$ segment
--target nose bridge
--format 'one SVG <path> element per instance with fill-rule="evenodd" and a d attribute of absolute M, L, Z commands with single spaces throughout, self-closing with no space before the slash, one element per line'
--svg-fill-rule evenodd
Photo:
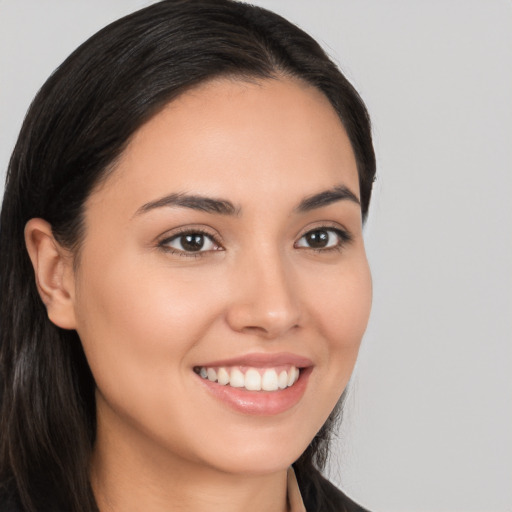
<path fill-rule="evenodd" d="M 299 325 L 300 311 L 298 300 L 294 292 L 292 270 L 289 263 L 280 248 L 267 244 L 255 251 L 251 251 L 250 256 L 241 257 L 237 265 L 237 272 L 235 300 L 231 305 L 229 316 L 231 325 L 235 330 L 255 333 L 269 337 L 276 337 Z"/>

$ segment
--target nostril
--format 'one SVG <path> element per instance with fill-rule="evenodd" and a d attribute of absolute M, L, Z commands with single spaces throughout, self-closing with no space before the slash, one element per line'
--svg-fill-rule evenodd
<path fill-rule="evenodd" d="M 300 302 L 294 292 L 291 279 L 287 279 L 286 273 L 283 268 L 278 265 L 271 265 L 270 254 L 259 268 L 259 273 L 254 267 L 248 275 L 246 271 L 243 275 L 237 274 L 237 281 L 238 291 L 233 298 L 226 311 L 227 321 L 231 328 L 236 331 L 270 338 L 279 336 L 291 329 L 296 329 L 301 323 Z M 240 287 L 242 281 L 245 286 Z"/>
<path fill-rule="evenodd" d="M 292 330 L 299 328 L 298 324 L 289 325 L 285 324 L 272 324 L 265 327 L 256 325 L 252 326 L 244 326 L 240 331 L 247 334 L 252 334 L 257 336 L 261 336 L 267 338 L 272 338 L 280 336 L 285 333 Z"/>
<path fill-rule="evenodd" d="M 251 333 L 264 335 L 268 335 L 269 333 L 266 329 L 260 326 L 246 326 L 241 329 L 242 332 L 250 334 Z"/>

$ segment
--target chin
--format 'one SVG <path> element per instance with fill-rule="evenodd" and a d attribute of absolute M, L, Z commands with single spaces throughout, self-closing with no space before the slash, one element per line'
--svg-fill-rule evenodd
<path fill-rule="evenodd" d="M 204 447 L 203 456 L 208 458 L 209 464 L 224 472 L 243 475 L 261 475 L 274 473 L 285 470 L 303 454 L 316 432 L 297 432 L 296 428 L 292 430 L 267 429 L 259 428 L 252 432 L 249 430 L 245 431 L 238 436 L 230 436 L 222 442 L 211 443 L 209 447 Z"/>

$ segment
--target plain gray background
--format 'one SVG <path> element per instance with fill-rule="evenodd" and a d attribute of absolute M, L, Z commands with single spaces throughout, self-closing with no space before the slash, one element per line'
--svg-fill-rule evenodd
<path fill-rule="evenodd" d="M 375 512 L 512 512 L 512 2 L 508 0 L 261 0 L 253 2 L 281 13 L 316 37 L 362 94 L 372 115 L 378 162 L 378 178 L 365 236 L 374 280 L 374 308 L 351 387 L 344 420 L 329 470 L 333 480 L 363 505 Z M 111 20 L 153 2 L 141 0 L 0 0 L 0 170 L 3 175 L 25 112 L 33 96 L 53 69 L 81 42 Z"/>

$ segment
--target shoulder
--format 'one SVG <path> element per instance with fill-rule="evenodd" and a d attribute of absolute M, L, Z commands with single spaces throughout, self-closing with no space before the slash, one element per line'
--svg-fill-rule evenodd
<path fill-rule="evenodd" d="M 320 474 L 320 472 L 315 470 L 313 474 L 309 474 L 305 477 L 300 478 L 299 484 L 305 507 L 308 512 L 370 512 L 357 504 L 330 482 Z"/>
<path fill-rule="evenodd" d="M 321 475 L 320 477 L 320 486 L 324 495 L 328 498 L 329 502 L 338 507 L 338 508 L 333 509 L 342 512 L 370 512 L 357 504 L 339 489 Z"/>

